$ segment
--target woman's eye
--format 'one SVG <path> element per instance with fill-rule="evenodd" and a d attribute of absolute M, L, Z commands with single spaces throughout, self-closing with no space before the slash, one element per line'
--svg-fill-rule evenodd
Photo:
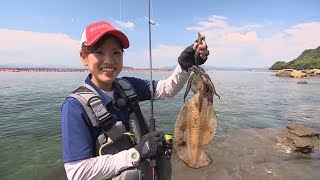
<path fill-rule="evenodd" d="M 122 51 L 121 50 L 117 50 L 113 52 L 115 53 L 113 54 L 118 54 L 116 55 L 121 54 L 122 54 Z"/>
<path fill-rule="evenodd" d="M 94 53 L 101 55 L 104 55 L 104 52 L 102 51 L 95 51 Z"/>

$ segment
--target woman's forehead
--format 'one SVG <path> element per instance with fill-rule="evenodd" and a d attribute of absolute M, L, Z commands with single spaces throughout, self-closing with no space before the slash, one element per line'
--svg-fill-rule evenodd
<path fill-rule="evenodd" d="M 114 36 L 110 35 L 108 35 L 108 37 L 107 35 L 99 45 L 99 47 L 104 48 L 110 47 L 117 48 L 122 48 L 120 40 Z"/>

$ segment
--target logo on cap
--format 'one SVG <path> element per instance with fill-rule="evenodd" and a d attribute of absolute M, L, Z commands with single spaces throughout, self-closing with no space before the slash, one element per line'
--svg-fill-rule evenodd
<path fill-rule="evenodd" d="M 92 32 L 98 29 L 105 28 L 109 27 L 105 24 L 103 24 L 98 26 L 92 27 L 91 27 L 89 31 Z"/>

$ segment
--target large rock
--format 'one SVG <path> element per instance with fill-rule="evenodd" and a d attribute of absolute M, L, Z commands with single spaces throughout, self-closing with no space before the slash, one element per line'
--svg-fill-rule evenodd
<path fill-rule="evenodd" d="M 310 128 L 302 126 L 304 125 L 298 124 L 290 124 L 286 126 L 288 127 L 287 128 L 289 132 L 298 136 L 303 137 L 311 137 L 315 136 L 319 137 L 320 135 L 320 131 Z"/>
<path fill-rule="evenodd" d="M 291 77 L 291 72 L 294 70 L 292 69 L 285 69 L 281 70 L 280 69 L 277 73 L 276 71 L 276 76 L 283 77 Z"/>
<path fill-rule="evenodd" d="M 294 151 L 304 153 L 310 153 L 314 147 L 314 141 L 312 139 L 305 137 L 300 137 L 295 135 L 291 133 L 287 133 L 285 138 L 287 145 L 291 147 Z"/>
<path fill-rule="evenodd" d="M 301 71 L 293 70 L 290 74 L 291 77 L 298 78 L 302 78 L 307 76 L 306 73 L 305 73 Z"/>
<path fill-rule="evenodd" d="M 320 69 L 308 69 L 306 70 L 302 70 L 302 72 L 306 73 L 307 76 L 320 76 Z"/>
<path fill-rule="evenodd" d="M 286 77 L 301 78 L 312 76 L 319 76 L 320 78 L 320 69 L 313 69 L 301 70 L 287 69 L 284 69 L 280 70 L 276 72 L 276 76 L 282 77 Z"/>
<path fill-rule="evenodd" d="M 287 131 L 284 136 L 283 143 L 287 146 L 291 147 L 294 151 L 302 153 L 310 153 L 314 147 L 318 145 L 319 141 L 320 131 L 310 128 L 304 127 L 303 125 L 299 124 L 289 124 L 287 127 Z"/>

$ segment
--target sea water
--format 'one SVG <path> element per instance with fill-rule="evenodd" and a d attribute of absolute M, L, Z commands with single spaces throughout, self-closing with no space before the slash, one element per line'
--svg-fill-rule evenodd
<path fill-rule="evenodd" d="M 83 72 L 0 72 L 0 179 L 65 179 L 62 162 L 61 143 L 61 116 L 60 109 L 65 97 L 78 87 L 83 84 L 87 74 Z M 217 137 L 223 137 L 239 129 L 250 129 L 281 128 L 290 123 L 302 123 L 309 127 L 320 129 L 320 78 L 312 77 L 305 79 L 309 84 L 297 84 L 299 79 L 276 77 L 270 72 L 236 71 L 210 71 L 209 74 L 221 99 L 214 97 L 214 106 L 218 119 Z M 156 128 L 165 132 L 172 132 L 176 117 L 183 103 L 184 88 L 174 98 L 154 102 L 154 111 L 156 122 Z M 125 72 L 119 76 L 132 76 L 140 78 L 150 77 L 148 73 L 142 72 Z M 146 119 L 150 118 L 150 101 L 141 102 L 141 107 Z M 158 80 L 167 78 L 171 72 L 153 72 L 153 78 Z"/>

